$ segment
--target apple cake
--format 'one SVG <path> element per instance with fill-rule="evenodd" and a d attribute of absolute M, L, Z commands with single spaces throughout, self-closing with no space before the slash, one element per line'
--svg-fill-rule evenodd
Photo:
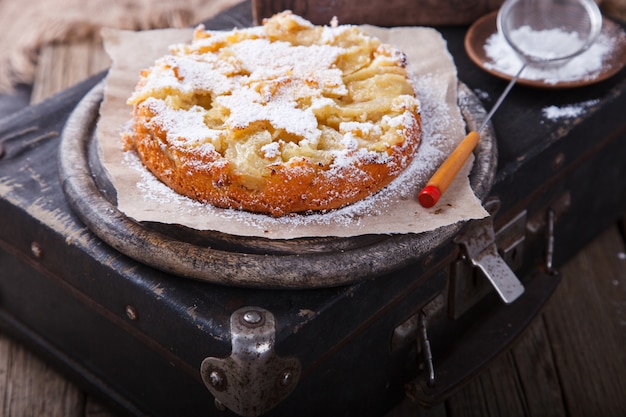
<path fill-rule="evenodd" d="M 408 72 L 406 58 L 401 51 L 367 34 L 358 26 L 340 25 L 335 21 L 326 26 L 315 25 L 287 10 L 268 19 L 259 26 L 229 31 L 210 31 L 201 26 L 196 28 L 191 43 L 170 46 L 169 54 L 158 59 L 153 66 L 142 71 L 137 85 L 127 103 L 134 108 L 131 126 L 123 135 L 124 149 L 136 151 L 144 166 L 176 192 L 214 206 L 279 216 L 294 213 L 331 210 L 351 204 L 375 193 L 387 185 L 409 165 L 420 144 L 421 128 L 419 102 Z"/>

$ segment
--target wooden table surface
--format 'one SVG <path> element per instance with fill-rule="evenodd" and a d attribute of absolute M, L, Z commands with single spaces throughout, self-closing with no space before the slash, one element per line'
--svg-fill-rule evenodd
<path fill-rule="evenodd" d="M 626 416 L 626 248 L 623 225 L 617 223 L 600 235 L 561 269 L 562 280 L 551 300 L 516 344 L 464 388 L 444 403 L 430 409 L 424 409 L 406 400 L 385 417 L 431 416 Z M 19 344 L 0 334 L 0 416 L 93 417 L 116 416 L 106 405 L 86 394 Z M 38 75 L 32 93 L 33 104 L 108 66 L 109 62 L 97 42 L 86 41 L 80 44 L 49 46 L 41 52 Z"/>

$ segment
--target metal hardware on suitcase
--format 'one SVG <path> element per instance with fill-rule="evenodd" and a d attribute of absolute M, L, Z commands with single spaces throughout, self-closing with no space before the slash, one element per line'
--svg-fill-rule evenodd
<path fill-rule="evenodd" d="M 85 387 L 129 415 L 276 415 L 382 415 L 406 395 L 424 404 L 434 404 L 451 394 L 515 341 L 558 285 L 558 267 L 626 208 L 625 172 L 626 124 L 620 116 L 626 100 L 626 74 L 622 73 L 593 87 L 556 91 L 516 88 L 493 120 L 493 130 L 477 151 L 477 164 L 471 175 L 473 187 L 493 216 L 420 236 L 306 240 L 263 250 L 260 242 L 157 225 L 134 223 L 116 211 L 110 189 L 98 174 L 91 136 L 103 73 L 0 122 L 0 135 L 5 152 L 0 162 L 0 324 Z M 463 49 L 464 28 L 441 28 L 458 68 L 466 120 L 474 124 L 504 85 L 471 64 Z M 256 260 L 256 272 L 280 277 L 282 264 L 320 278 L 328 285 L 307 285 L 302 288 L 226 285 L 219 268 L 249 267 Z M 544 107 L 592 101 L 594 108 L 575 119 L 552 121 L 542 116 Z M 233 22 L 252 22 L 248 2 L 207 23 L 210 28 L 229 28 Z M 186 279 L 184 257 L 210 271 L 212 280 Z M 507 283 L 516 283 L 519 277 L 525 293 L 507 304 Z M 84 130 L 84 135 L 68 134 L 68 126 Z M 162 262 L 145 251 L 167 255 Z M 608 184 L 603 193 L 599 197 L 597 184 Z"/>

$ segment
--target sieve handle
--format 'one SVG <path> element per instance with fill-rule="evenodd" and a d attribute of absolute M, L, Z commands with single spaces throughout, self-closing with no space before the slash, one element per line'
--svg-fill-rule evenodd
<path fill-rule="evenodd" d="M 421 205 L 426 208 L 430 208 L 436 204 L 443 193 L 445 192 L 469 157 L 478 143 L 480 138 L 479 132 L 471 131 L 459 144 L 438 169 L 418 195 L 418 200 Z"/>
<path fill-rule="evenodd" d="M 422 190 L 418 193 L 418 202 L 425 208 L 430 208 L 437 204 L 440 198 L 448 188 L 479 142 L 480 134 L 502 103 L 523 72 L 527 65 L 526 62 L 511 80 L 481 124 L 477 131 L 471 131 L 457 146 L 436 171 Z"/>
<path fill-rule="evenodd" d="M 513 87 L 519 79 L 523 71 L 524 71 L 528 64 L 524 63 L 520 69 L 514 77 L 510 81 L 503 92 L 501 94 L 498 99 L 481 124 L 478 130 L 479 134 L 491 119 Z"/>

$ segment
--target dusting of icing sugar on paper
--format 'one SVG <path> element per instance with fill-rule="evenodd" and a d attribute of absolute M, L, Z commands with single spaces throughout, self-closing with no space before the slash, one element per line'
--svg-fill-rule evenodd
<path fill-rule="evenodd" d="M 103 162 L 118 192 L 118 208 L 127 215 L 139 221 L 153 221 L 178 224 L 201 230 L 214 230 L 231 234 L 282 239 L 317 236 L 354 236 L 366 234 L 420 233 L 465 220 L 486 217 L 486 213 L 472 192 L 467 177 L 472 164 L 470 160 L 436 208 L 423 209 L 416 200 L 417 191 L 465 133 L 465 127 L 457 105 L 450 106 L 449 101 L 456 103 L 456 71 L 440 34 L 432 29 L 420 28 L 405 28 L 385 29 L 368 27 L 367 31 L 407 52 L 409 63 L 418 61 L 417 69 L 409 67 L 415 73 L 414 82 L 421 105 L 422 125 L 422 142 L 413 163 L 393 182 L 377 194 L 344 208 L 325 213 L 286 216 L 277 218 L 229 209 L 218 209 L 177 194 L 159 181 L 142 166 L 137 156 L 129 152 L 122 152 L 119 142 L 120 128 L 128 121 L 130 114 L 125 102 L 134 88 L 139 68 L 150 66 L 160 55 L 156 52 L 139 63 L 133 63 L 138 71 L 128 76 L 126 50 L 138 50 L 137 42 L 158 41 L 159 30 L 149 34 L 119 31 L 103 32 L 108 51 L 114 63 L 109 75 L 97 133 Z M 413 51 L 403 45 L 395 45 L 395 41 L 429 46 L 438 50 L 438 55 L 424 48 Z M 171 45 L 175 38 L 170 29 L 160 42 Z M 177 42 L 183 42 L 191 38 L 188 32 L 183 32 Z M 441 70 L 441 61 L 447 66 L 445 71 Z"/>
<path fill-rule="evenodd" d="M 562 119 L 572 119 L 583 115 L 591 108 L 599 104 L 599 99 L 594 99 L 578 103 L 562 106 L 551 105 L 543 108 L 542 113 L 545 118 L 554 121 Z"/>

